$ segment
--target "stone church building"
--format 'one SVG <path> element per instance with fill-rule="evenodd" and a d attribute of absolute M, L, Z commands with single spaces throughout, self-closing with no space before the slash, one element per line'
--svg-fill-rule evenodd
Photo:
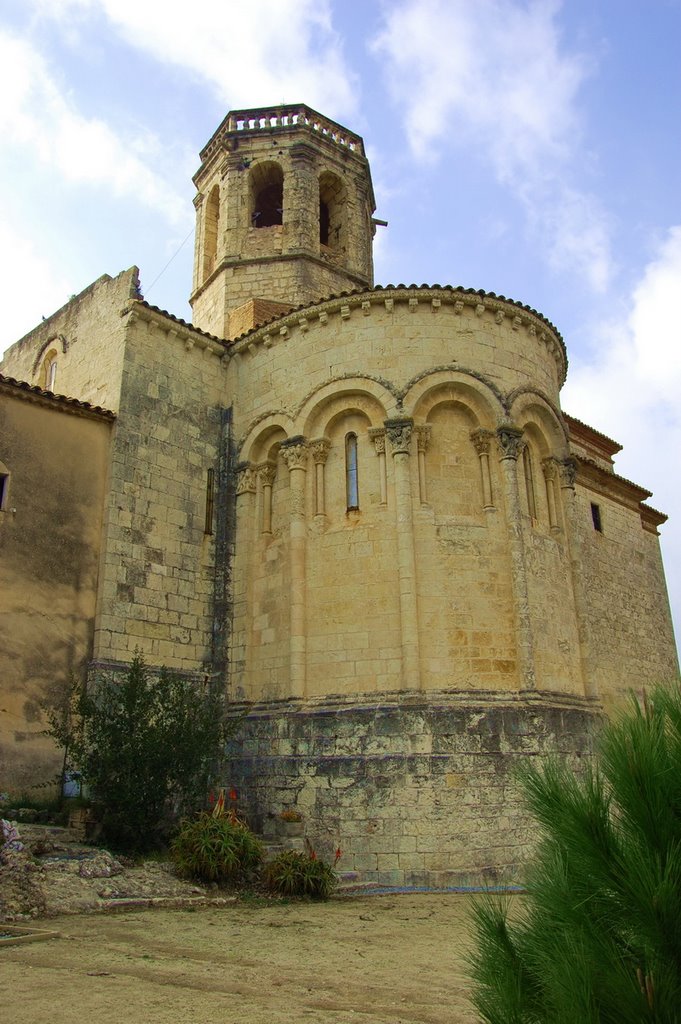
<path fill-rule="evenodd" d="M 272 834 L 284 808 L 297 808 L 321 852 L 341 845 L 342 868 L 365 880 L 405 884 L 454 884 L 511 877 L 530 839 L 513 781 L 513 768 L 526 756 L 558 750 L 576 761 L 589 753 L 594 724 L 631 688 L 677 677 L 678 666 L 658 541 L 664 516 L 646 503 L 649 492 L 613 471 L 618 444 L 560 410 L 560 390 L 567 372 L 566 346 L 556 328 L 535 309 L 493 293 L 443 285 L 373 285 L 374 194 L 361 138 L 303 105 L 230 112 L 205 147 L 197 175 L 193 326 L 143 301 L 135 268 L 97 281 L 9 349 L 0 367 L 0 787 L 21 789 L 53 774 L 57 755 L 42 735 L 41 699 L 69 677 L 121 672 L 138 649 L 148 662 L 223 685 L 234 712 L 246 711 L 226 769 L 255 828 Z"/>

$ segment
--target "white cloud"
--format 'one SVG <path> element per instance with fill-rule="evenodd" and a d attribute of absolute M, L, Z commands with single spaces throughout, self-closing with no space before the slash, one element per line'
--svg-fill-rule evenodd
<path fill-rule="evenodd" d="M 579 150 L 580 125 L 576 94 L 589 71 L 585 58 L 562 48 L 556 20 L 560 5 L 554 0 L 532 0 L 528 3 L 506 0 L 405 0 L 386 8 L 384 30 L 373 43 L 373 51 L 384 59 L 392 95 L 402 109 L 411 151 L 420 159 L 430 159 L 446 146 L 467 146 L 490 166 L 496 176 L 525 207 L 529 222 L 542 239 L 552 265 L 584 274 L 594 290 L 602 291 L 610 280 L 611 268 L 607 222 L 596 199 L 578 191 L 571 181 L 571 166 Z"/>
<path fill-rule="evenodd" d="M 681 225 L 671 229 L 656 258 L 647 267 L 641 282 L 634 292 L 634 305 L 629 321 L 634 343 L 636 372 L 639 379 L 643 381 L 651 391 L 678 410 L 679 420 L 681 424 L 681 411 L 678 407 L 678 397 L 681 386 L 681 325 L 675 312 L 681 293 Z"/>
<path fill-rule="evenodd" d="M 331 0 L 201 0 L 199 25 L 195 10 L 189 5 L 156 0 L 32 0 L 42 15 L 56 19 L 67 33 L 72 27 L 75 13 L 103 14 L 129 45 L 146 52 L 161 62 L 190 70 L 195 77 L 208 82 L 220 100 L 231 107 L 303 102 L 329 112 L 333 117 L 352 116 L 357 110 L 357 80 L 344 61 L 341 38 L 332 28 Z"/>
<path fill-rule="evenodd" d="M 21 337 L 40 323 L 42 316 L 48 316 L 56 309 L 61 307 L 69 299 L 69 284 L 64 274 L 45 257 L 37 244 L 0 212 L 0 273 L 3 283 L 3 293 L 9 301 L 4 301 L 2 312 L 3 336 L 12 341 Z"/>
<path fill-rule="evenodd" d="M 186 220 L 186 204 L 176 191 L 134 153 L 153 148 L 153 141 L 148 137 L 123 141 L 103 120 L 83 118 L 60 91 L 42 57 L 25 41 L 0 31 L 0 92 L 4 98 L 0 110 L 0 133 L 5 145 L 25 148 L 70 184 L 105 185 L 115 196 L 136 198 L 139 202 L 162 212 L 167 219 L 175 223 Z"/>
<path fill-rule="evenodd" d="M 681 447 L 681 406 L 677 398 L 681 385 L 681 329 L 674 313 L 681 293 L 681 226 L 673 226 L 660 246 L 657 253 L 645 268 L 632 294 L 631 310 L 621 320 L 602 325 L 598 331 L 592 360 L 571 366 L 562 401 L 563 407 L 625 445 L 617 460 L 616 471 L 653 491 L 652 504 L 671 516 L 662 530 L 670 596 L 675 613 L 677 640 L 681 641 L 681 477 L 677 469 Z"/>

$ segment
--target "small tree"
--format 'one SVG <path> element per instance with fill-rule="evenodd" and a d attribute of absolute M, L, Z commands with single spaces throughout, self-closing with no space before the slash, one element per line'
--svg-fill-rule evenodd
<path fill-rule="evenodd" d="M 202 693 L 194 683 L 163 670 L 157 678 L 151 678 L 141 656 L 136 654 L 123 681 L 98 683 L 79 698 L 80 725 L 71 744 L 72 762 L 89 786 L 93 798 L 101 807 L 103 839 L 119 850 L 143 851 L 159 844 L 165 837 L 174 819 L 203 803 L 211 775 L 215 771 L 225 733 L 222 697 L 208 690 Z"/>
<path fill-rule="evenodd" d="M 41 707 L 46 716 L 49 726 L 45 733 L 54 739 L 63 751 L 61 768 L 58 776 L 59 794 L 59 806 L 63 806 L 65 785 L 68 777 L 72 747 L 79 732 L 79 708 L 81 688 L 76 676 L 71 674 L 66 684 L 56 685 L 46 699 L 41 702 Z"/>
<path fill-rule="evenodd" d="M 542 771 L 528 768 L 521 777 L 529 806 L 537 823 L 541 843 L 527 881 L 528 894 L 518 919 L 509 922 L 506 904 L 488 899 L 475 910 L 478 944 L 474 965 L 475 1003 L 487 1024 L 670 1024 L 681 1021 L 681 691 L 659 689 L 641 706 L 634 699 L 626 713 L 603 730 L 597 763 L 579 782 L 566 766 L 552 762 Z"/>

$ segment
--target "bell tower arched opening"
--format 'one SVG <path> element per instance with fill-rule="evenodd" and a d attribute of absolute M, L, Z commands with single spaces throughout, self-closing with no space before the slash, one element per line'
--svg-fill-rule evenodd
<path fill-rule="evenodd" d="M 206 203 L 204 227 L 203 281 L 209 277 L 215 266 L 217 254 L 220 211 L 220 192 L 219 185 L 215 184 L 210 192 Z"/>
<path fill-rule="evenodd" d="M 281 166 L 275 162 L 269 161 L 257 165 L 251 170 L 250 179 L 250 222 L 252 227 L 263 228 L 282 225 L 283 221 L 283 196 L 284 178 Z"/>

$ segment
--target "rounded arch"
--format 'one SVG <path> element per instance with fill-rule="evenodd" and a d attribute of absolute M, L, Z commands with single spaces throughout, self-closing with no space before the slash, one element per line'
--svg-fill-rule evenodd
<path fill-rule="evenodd" d="M 565 458 L 569 453 L 567 430 L 560 414 L 544 395 L 530 389 L 516 392 L 512 399 L 511 406 L 514 423 L 527 435 L 532 437 L 543 458 L 550 454 Z"/>
<path fill-rule="evenodd" d="M 328 428 L 329 422 L 338 415 L 352 411 L 360 412 L 368 418 L 371 427 L 382 426 L 385 420 L 398 414 L 396 399 L 383 384 L 369 378 L 359 377 L 329 382 L 314 391 L 302 404 L 295 419 L 296 431 L 307 437 L 323 435 Z"/>
<path fill-rule="evenodd" d="M 69 344 L 63 334 L 53 334 L 39 348 L 34 359 L 32 367 L 32 373 L 35 377 L 44 360 L 45 355 L 51 348 L 55 350 L 55 354 L 61 353 L 66 354 Z"/>
<path fill-rule="evenodd" d="M 56 382 L 58 363 L 58 352 L 56 347 L 52 346 L 45 352 L 39 372 L 38 381 L 38 386 L 47 391 L 53 392 L 56 386 Z"/>
<path fill-rule="evenodd" d="M 405 413 L 412 416 L 416 423 L 426 422 L 434 409 L 441 404 L 455 404 L 464 408 L 471 419 L 474 426 L 493 429 L 504 414 L 503 405 L 500 398 L 490 386 L 471 374 L 448 370 L 438 370 L 419 378 L 407 390 L 404 400 Z"/>
<path fill-rule="evenodd" d="M 365 422 L 367 429 L 378 426 L 380 421 L 371 415 L 371 411 L 366 400 L 359 399 L 355 401 L 352 400 L 353 396 L 341 395 L 321 409 L 323 429 L 316 432 L 320 436 L 325 436 L 333 432 L 339 424 L 351 417 Z"/>
<path fill-rule="evenodd" d="M 329 171 L 323 171 L 319 178 L 319 240 L 321 246 L 333 250 L 339 250 L 343 248 L 345 243 L 345 226 L 346 192 L 345 186 L 340 177 Z"/>
<path fill-rule="evenodd" d="M 215 266 L 217 258 L 219 226 L 220 204 L 220 187 L 216 182 L 211 189 L 206 200 L 204 216 L 204 235 L 202 277 L 204 281 L 209 277 Z"/>
<path fill-rule="evenodd" d="M 250 225 L 256 228 L 262 228 L 283 224 L 283 211 L 284 177 L 281 165 L 275 161 L 264 161 L 254 165 L 250 170 L 249 183 L 249 205 Z"/>
<path fill-rule="evenodd" d="M 284 413 L 274 413 L 268 415 L 252 425 L 238 446 L 239 460 L 256 464 L 266 461 L 272 457 L 272 451 L 277 448 L 283 441 L 295 436 L 290 419 Z"/>

